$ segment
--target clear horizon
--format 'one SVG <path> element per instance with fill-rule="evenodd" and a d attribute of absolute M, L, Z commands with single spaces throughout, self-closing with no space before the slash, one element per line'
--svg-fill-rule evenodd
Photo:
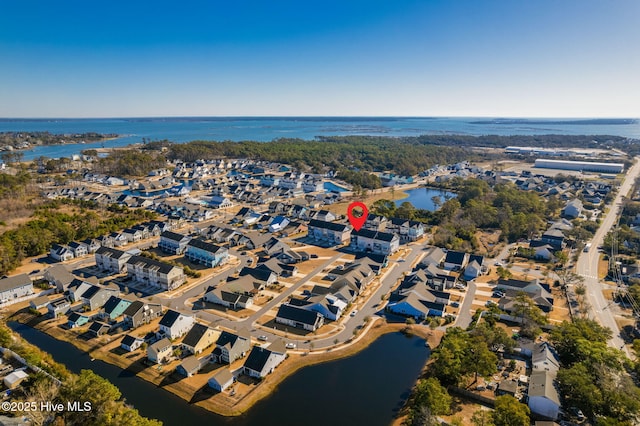
<path fill-rule="evenodd" d="M 5 4 L 0 19 L 0 48 L 4 62 L 0 70 L 0 117 L 15 119 L 202 117 L 468 117 L 491 118 L 622 118 L 640 116 L 640 56 L 636 51 L 640 41 L 640 1 L 622 0 L 613 3 L 591 0 L 516 2 L 508 0 L 473 1 L 409 0 L 390 2 L 382 0 L 322 1 L 301 2 L 286 0 L 274 4 L 253 0 L 237 2 L 196 1 L 182 4 L 160 0 L 152 6 L 115 0 L 108 3 L 88 3 L 73 0 L 61 3 L 37 0 Z"/>

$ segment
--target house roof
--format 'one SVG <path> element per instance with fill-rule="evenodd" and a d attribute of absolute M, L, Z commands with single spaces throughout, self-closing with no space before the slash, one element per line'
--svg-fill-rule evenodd
<path fill-rule="evenodd" d="M 552 401 L 559 406 L 561 405 L 558 392 L 554 385 L 555 373 L 553 372 L 540 370 L 538 371 L 533 371 L 530 377 L 529 383 L 528 394 L 529 397 L 544 397 Z"/>
<path fill-rule="evenodd" d="M 450 263 L 458 265 L 462 265 L 463 264 L 465 259 L 466 253 L 462 252 L 454 251 L 449 250 L 446 254 L 445 261 L 446 263 Z"/>
<path fill-rule="evenodd" d="M 44 274 L 48 274 L 53 280 L 58 281 L 64 285 L 67 285 L 73 281 L 74 277 L 66 268 L 63 264 L 58 264 L 53 266 L 46 269 Z"/>
<path fill-rule="evenodd" d="M 367 238 L 381 241 L 390 242 L 399 237 L 396 234 L 376 231 L 363 228 L 358 231 L 354 230 L 352 231 L 351 235 L 360 236 Z"/>
<path fill-rule="evenodd" d="M 309 223 L 308 227 L 312 228 L 311 227 L 323 229 L 327 229 L 332 231 L 343 232 L 350 230 L 350 225 L 334 222 L 330 222 L 314 219 L 312 219 Z"/>
<path fill-rule="evenodd" d="M 157 352 L 158 352 L 172 346 L 172 344 L 170 340 L 166 338 L 163 338 L 148 347 Z"/>
<path fill-rule="evenodd" d="M 116 296 L 111 296 L 107 301 L 103 307 L 103 308 L 106 313 L 110 313 L 124 300 Z"/>
<path fill-rule="evenodd" d="M 0 280 L 0 291 L 9 291 L 21 287 L 32 284 L 31 280 L 27 274 L 20 274 L 14 276 L 8 277 Z"/>
<path fill-rule="evenodd" d="M 226 249 L 217 245 L 207 242 L 204 241 L 200 239 L 191 239 L 187 245 L 188 246 L 190 246 L 204 250 L 211 253 L 217 253 L 217 252 L 222 250 L 226 250 Z"/>
<path fill-rule="evenodd" d="M 128 346 L 130 346 L 136 342 L 138 340 L 142 340 L 138 338 L 129 334 L 126 334 L 121 341 L 121 344 Z"/>
<path fill-rule="evenodd" d="M 107 329 L 109 329 L 109 325 L 106 324 L 102 322 L 96 321 L 95 321 L 90 325 L 89 330 L 90 331 L 97 333 L 102 330 L 106 328 Z"/>
<path fill-rule="evenodd" d="M 183 339 L 182 343 L 187 346 L 194 347 L 198 344 L 208 330 L 213 330 L 208 327 L 204 325 L 196 322 Z"/>
<path fill-rule="evenodd" d="M 498 387 L 499 390 L 505 392 L 513 394 L 515 394 L 517 390 L 518 383 L 514 380 L 505 380 L 501 381 Z"/>
<path fill-rule="evenodd" d="M 167 274 L 176 267 L 170 264 L 141 256 L 132 256 L 127 262 L 127 264 L 136 265 L 143 265 L 144 268 L 151 268 L 156 267 L 160 273 Z"/>
<path fill-rule="evenodd" d="M 258 280 L 265 281 L 265 282 L 269 280 L 273 272 L 271 270 L 267 269 L 255 268 L 243 267 L 240 273 L 240 276 L 250 275 L 254 278 Z"/>
<path fill-rule="evenodd" d="M 227 383 L 232 380 L 233 380 L 233 376 L 229 369 L 227 368 L 221 368 L 216 371 L 216 373 L 211 376 L 210 380 L 212 379 L 216 381 L 217 383 L 222 384 Z"/>
<path fill-rule="evenodd" d="M 188 236 L 170 231 L 163 231 L 160 236 L 162 238 L 169 239 L 174 241 L 179 242 L 186 238 L 190 238 Z"/>
<path fill-rule="evenodd" d="M 254 371 L 261 372 L 272 353 L 269 349 L 263 348 L 259 346 L 254 346 L 248 356 L 243 366 Z"/>
<path fill-rule="evenodd" d="M 312 325 L 312 326 L 316 324 L 320 315 L 314 311 L 310 311 L 291 305 L 285 303 L 281 305 L 278 310 L 277 317 L 294 321 L 299 322 L 305 324 Z"/>
<path fill-rule="evenodd" d="M 102 255 L 116 259 L 119 259 L 124 256 L 130 256 L 130 254 L 124 251 L 108 247 L 102 246 L 96 251 L 96 254 L 98 254 Z"/>
<path fill-rule="evenodd" d="M 181 367 L 185 372 L 189 373 L 197 371 L 201 368 L 201 363 L 199 359 L 195 356 L 192 355 L 187 357 L 180 363 L 179 367 Z"/>
<path fill-rule="evenodd" d="M 161 320 L 160 323 L 161 326 L 172 327 L 176 321 L 181 317 L 179 316 L 187 316 L 183 314 L 174 310 L 169 309 L 165 314 Z"/>
<path fill-rule="evenodd" d="M 238 334 L 230 333 L 232 332 L 222 331 L 216 342 L 217 347 L 218 346 L 224 346 L 228 344 L 232 346 L 234 346 L 236 342 L 240 337 Z"/>

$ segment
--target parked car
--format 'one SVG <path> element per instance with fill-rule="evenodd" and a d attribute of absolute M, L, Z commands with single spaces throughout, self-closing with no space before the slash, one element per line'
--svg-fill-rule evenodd
<path fill-rule="evenodd" d="M 353 317 L 358 313 L 358 310 L 357 309 L 353 309 L 355 310 L 351 311 L 350 316 Z"/>
<path fill-rule="evenodd" d="M 266 341 L 268 340 L 267 336 L 263 335 L 259 335 L 257 339 L 261 341 Z"/>
<path fill-rule="evenodd" d="M 453 307 L 457 307 L 455 308 L 459 307 L 459 303 L 457 302 L 452 302 L 451 305 Z"/>
<path fill-rule="evenodd" d="M 290 342 L 291 343 L 288 343 L 284 346 L 288 349 L 296 349 L 297 347 L 298 346 L 294 343 Z"/>

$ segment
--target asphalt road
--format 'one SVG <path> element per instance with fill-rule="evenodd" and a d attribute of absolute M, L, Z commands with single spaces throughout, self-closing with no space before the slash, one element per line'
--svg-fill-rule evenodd
<path fill-rule="evenodd" d="M 598 246 L 602 245 L 605 236 L 616 223 L 623 197 L 629 194 L 636 179 L 640 173 L 640 161 L 637 161 L 627 173 L 620 187 L 617 195 L 609 211 L 604 218 L 594 237 L 591 241 L 592 245 L 589 251 L 580 254 L 577 264 L 577 273 L 584 277 L 584 282 L 586 289 L 586 296 L 596 320 L 602 325 L 611 329 L 614 334 L 609 341 L 609 346 L 624 350 L 630 357 L 630 352 L 625 346 L 613 314 L 609 308 L 610 301 L 606 300 L 602 292 L 602 287 L 598 278 L 599 253 Z"/>

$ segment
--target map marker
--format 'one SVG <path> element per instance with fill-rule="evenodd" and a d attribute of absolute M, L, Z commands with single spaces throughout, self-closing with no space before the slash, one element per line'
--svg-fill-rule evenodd
<path fill-rule="evenodd" d="M 365 204 L 361 202 L 353 202 L 348 206 L 347 213 L 350 222 L 353 227 L 356 231 L 359 231 L 367 220 L 368 210 Z M 354 213 L 354 208 L 358 208 L 362 210 L 362 214 L 357 217 Z"/>

